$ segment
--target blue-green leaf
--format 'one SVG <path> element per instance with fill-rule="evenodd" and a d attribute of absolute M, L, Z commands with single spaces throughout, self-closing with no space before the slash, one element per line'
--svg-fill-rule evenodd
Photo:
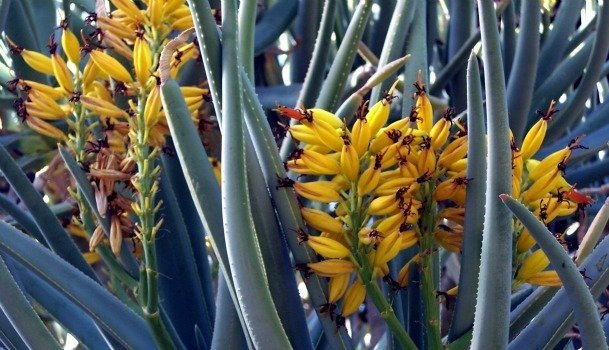
<path fill-rule="evenodd" d="M 84 345 L 91 349 L 101 349 L 109 346 L 106 340 L 100 332 L 98 327 L 78 306 L 39 277 L 19 264 L 13 261 L 11 270 L 18 275 L 25 288 L 25 291 L 60 323 Z"/>
<path fill-rule="evenodd" d="M 570 300 L 579 329 L 584 349 L 603 349 L 607 347 L 595 300 L 589 290 L 580 271 L 561 245 L 541 221 L 521 203 L 507 195 L 502 195 L 501 199 L 518 219 L 527 229 L 548 258 L 553 268 L 560 277 L 565 293 Z"/>
<path fill-rule="evenodd" d="M 0 257 L 0 285 L 3 285 L 0 289 L 0 307 L 18 333 L 22 340 L 26 343 L 29 348 L 38 349 L 48 348 L 53 349 L 60 349 L 59 345 L 46 328 L 18 286 L 8 269 L 2 257 Z M 10 226 L 2 222 L 2 225 Z"/>
<path fill-rule="evenodd" d="M 485 202 L 486 178 L 486 155 L 487 155 L 483 105 L 479 69 L 476 55 L 472 52 L 469 59 L 467 79 L 467 95 L 468 157 L 467 178 L 472 179 L 468 184 L 466 191 L 466 208 L 472 208 L 466 211 L 465 218 L 459 285 L 466 286 L 477 287 L 480 268 L 480 258 L 482 243 L 482 234 L 484 226 L 484 213 L 483 206 Z M 449 333 L 449 341 L 454 341 L 473 326 L 476 298 L 475 293 L 459 293 L 457 299 Z"/>
<path fill-rule="evenodd" d="M 215 326 L 213 337 L 211 344 L 211 349 L 215 350 L 228 349 L 233 349 L 238 350 L 243 349 L 247 349 L 247 344 L 239 318 L 239 315 L 231 298 L 230 293 L 224 278 L 220 275 L 218 283 L 218 293 L 216 306 L 218 310 L 223 310 L 216 313 Z"/>
<path fill-rule="evenodd" d="M 31 239 L 4 222 L 0 221 L 0 251 L 10 256 L 16 261 L 45 281 L 77 305 L 106 331 L 127 348 L 140 349 L 146 349 L 155 348 L 151 333 L 144 321 L 125 306 L 100 285 L 66 262 Z"/>
<path fill-rule="evenodd" d="M 294 19 L 298 9 L 298 1 L 294 0 L 280 0 L 264 12 L 255 27 L 254 40 L 254 55 L 258 55 L 267 47 L 278 39 L 280 35 L 284 32 Z"/>
<path fill-rule="evenodd" d="M 16 163 L 3 146 L 0 146 L 0 170 L 31 213 L 35 213 L 33 218 L 44 237 L 49 247 L 61 257 L 93 279 L 97 280 L 95 273 L 87 263 L 68 234 L 63 228 L 58 220 L 45 203 L 42 198 Z"/>
<path fill-rule="evenodd" d="M 205 339 L 210 343 L 213 329 L 213 319 L 208 311 L 204 298 L 203 288 L 197 272 L 197 267 L 187 230 L 182 214 L 178 205 L 178 201 L 170 185 L 166 175 L 161 175 L 159 196 L 163 204 L 159 213 L 164 219 L 163 224 L 155 242 L 155 247 L 157 255 L 157 263 L 159 275 L 159 296 L 160 302 L 172 324 L 175 328 L 186 348 L 195 348 L 197 343 L 194 331 L 195 326 L 199 327 Z M 203 230 L 198 233 L 203 236 Z"/>
<path fill-rule="evenodd" d="M 485 76 L 486 108 L 488 137 L 487 180 L 484 225 L 480 272 L 472 344 L 472 348 L 478 349 L 495 348 L 503 348 L 507 345 L 508 339 L 511 286 L 512 280 L 512 245 L 513 221 L 509 211 L 501 202 L 499 195 L 503 193 L 511 193 L 511 180 L 512 158 L 510 145 L 505 83 L 498 30 L 493 1 L 485 0 L 478 0 L 478 4 L 483 53 L 483 65 Z"/>

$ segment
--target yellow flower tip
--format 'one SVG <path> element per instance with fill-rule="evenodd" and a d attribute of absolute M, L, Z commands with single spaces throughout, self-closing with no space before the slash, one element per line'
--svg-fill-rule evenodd
<path fill-rule="evenodd" d="M 325 232 L 338 234 L 342 234 L 343 227 L 342 223 L 325 212 L 320 210 L 309 208 L 303 207 L 301 211 L 303 218 L 307 223 L 311 227 L 322 232 Z"/>
<path fill-rule="evenodd" d="M 518 254 L 519 253 L 523 253 L 531 249 L 536 243 L 534 239 L 526 229 L 523 229 L 523 230 L 518 237 L 516 246 Z"/>
<path fill-rule="evenodd" d="M 307 243 L 311 249 L 312 249 L 318 254 L 328 259 L 342 259 L 348 257 L 350 253 L 349 249 L 339 242 L 335 240 L 328 237 L 314 236 L 308 236 Z"/>
<path fill-rule="evenodd" d="M 347 272 L 346 274 L 342 274 L 331 278 L 328 285 L 328 303 L 334 303 L 344 296 L 346 292 L 350 282 L 351 274 Z"/>
<path fill-rule="evenodd" d="M 542 286 L 555 287 L 559 287 L 563 285 L 557 272 L 553 270 L 548 271 L 544 271 L 538 272 L 528 277 L 524 282 L 536 285 Z"/>
<path fill-rule="evenodd" d="M 542 250 L 538 249 L 526 258 L 523 262 L 517 274 L 516 279 L 524 281 L 535 274 L 544 270 L 550 263 L 548 258 Z"/>
<path fill-rule="evenodd" d="M 367 169 L 363 172 L 359 178 L 358 183 L 358 196 L 362 197 L 363 196 L 373 191 L 378 185 L 380 180 L 381 174 L 381 167 L 383 156 L 383 154 L 378 154 L 372 157 L 373 161 Z"/>
<path fill-rule="evenodd" d="M 138 35 L 135 42 L 134 47 L 133 59 L 134 63 L 134 68 L 137 80 L 143 87 L 146 83 L 151 74 L 150 72 L 152 67 L 152 54 L 150 48 L 148 44 L 143 38 L 143 32 L 142 35 Z"/>
<path fill-rule="evenodd" d="M 400 244 L 397 243 L 400 238 L 400 234 L 396 229 L 391 234 L 384 238 L 377 246 L 373 264 L 375 267 L 379 267 L 385 264 L 396 256 L 400 250 Z"/>
<path fill-rule="evenodd" d="M 415 93 L 416 100 L 415 105 L 417 117 L 416 116 L 416 121 L 418 129 L 429 133 L 431 131 L 433 122 L 433 112 L 432 108 L 431 103 L 427 95 L 425 87 L 421 76 L 419 76 L 418 81 L 414 85 L 417 91 Z"/>
<path fill-rule="evenodd" d="M 326 181 L 320 180 L 321 181 L 307 182 L 308 183 L 295 182 L 293 186 L 297 194 L 308 199 L 325 203 L 335 202 L 340 200 L 342 198 L 340 194 L 336 189 L 336 185 L 330 181 Z"/>
<path fill-rule="evenodd" d="M 371 135 L 376 135 L 379 130 L 384 126 L 387 121 L 389 117 L 391 107 L 390 106 L 391 101 L 394 97 L 391 95 L 385 95 L 383 98 L 372 106 L 366 115 L 366 119 L 369 126 Z"/>
<path fill-rule="evenodd" d="M 363 303 L 366 295 L 366 290 L 361 280 L 362 279 L 357 278 L 349 288 L 345 294 L 342 312 L 342 317 L 347 317 L 353 314 L 358 310 L 360 305 Z"/>
<path fill-rule="evenodd" d="M 94 49 L 89 51 L 90 57 L 100 70 L 114 79 L 121 82 L 128 83 L 132 82 L 131 76 L 127 69 L 117 60 L 101 50 Z"/>
<path fill-rule="evenodd" d="M 61 43 L 64 51 L 69 60 L 77 66 L 80 61 L 80 45 L 77 37 L 69 28 L 67 19 L 65 19 L 60 22 L 60 26 L 63 30 L 62 31 Z"/>
<path fill-rule="evenodd" d="M 349 181 L 356 181 L 359 174 L 360 166 L 359 156 L 355 148 L 351 144 L 349 139 L 345 135 L 344 144 L 340 156 L 340 167 L 343 173 Z"/>
<path fill-rule="evenodd" d="M 441 119 L 436 122 L 433 126 L 429 134 L 431 138 L 431 144 L 434 149 L 440 149 L 446 142 L 448 138 L 452 124 L 452 119 L 454 115 L 454 108 L 450 107 L 444 111 Z"/>
<path fill-rule="evenodd" d="M 318 262 L 306 264 L 308 271 L 312 272 L 322 277 L 334 277 L 339 275 L 348 273 L 355 272 L 356 267 L 351 261 L 339 259 L 329 259 Z"/>

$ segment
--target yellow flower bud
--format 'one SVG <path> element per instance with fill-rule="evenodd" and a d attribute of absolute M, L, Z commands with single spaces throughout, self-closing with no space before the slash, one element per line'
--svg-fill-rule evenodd
<path fill-rule="evenodd" d="M 97 25 L 108 33 L 119 38 L 127 40 L 132 41 L 136 39 L 136 32 L 135 27 L 129 26 L 118 19 L 102 16 L 98 16 L 96 20 Z"/>
<path fill-rule="evenodd" d="M 548 258 L 542 250 L 538 249 L 526 258 L 523 262 L 517 274 L 516 279 L 524 281 L 533 275 L 544 270 L 550 263 Z"/>
<path fill-rule="evenodd" d="M 309 124 L 321 142 L 334 151 L 339 152 L 342 150 L 343 142 L 341 135 L 338 131 L 329 124 L 322 120 L 314 120 Z"/>
<path fill-rule="evenodd" d="M 160 25 L 163 15 L 163 6 L 165 1 L 157 0 L 149 0 L 147 12 L 151 23 L 153 27 L 157 27 Z"/>
<path fill-rule="evenodd" d="M 294 188 L 297 194 L 308 199 L 325 203 L 335 202 L 340 200 L 341 196 L 339 192 L 337 192 L 335 184 L 329 181 L 316 181 L 304 183 L 298 182 L 294 183 Z"/>
<path fill-rule="evenodd" d="M 523 141 L 521 149 L 523 159 L 526 160 L 532 157 L 539 149 L 544 140 L 547 129 L 547 121 L 541 117 L 533 126 L 527 133 Z"/>
<path fill-rule="evenodd" d="M 49 57 L 37 52 L 24 49 L 21 53 L 21 57 L 23 58 L 27 65 L 37 71 L 46 75 L 55 75 L 53 65 Z"/>
<path fill-rule="evenodd" d="M 90 56 L 94 63 L 98 66 L 100 70 L 107 74 L 114 79 L 121 82 L 130 83 L 132 80 L 131 76 L 127 69 L 117 60 L 111 56 L 100 50 L 93 50 L 90 52 Z"/>
<path fill-rule="evenodd" d="M 29 117 L 25 119 L 25 123 L 32 129 L 37 132 L 43 135 L 53 138 L 64 140 L 66 139 L 66 135 L 62 131 L 51 124 L 42 120 L 38 118 L 33 117 Z"/>
<path fill-rule="evenodd" d="M 431 131 L 433 122 L 433 112 L 432 108 L 431 103 L 428 97 L 423 83 L 420 81 L 415 84 L 417 90 L 416 95 L 417 97 L 415 105 L 416 111 L 418 115 L 417 124 L 418 129 L 429 133 Z"/>
<path fill-rule="evenodd" d="M 328 294 L 328 303 L 334 303 L 340 299 L 346 292 L 349 285 L 351 274 L 347 272 L 346 274 L 338 275 L 334 277 L 330 278 L 328 286 L 329 293 Z"/>
<path fill-rule="evenodd" d="M 529 172 L 528 176 L 531 180 L 536 181 L 549 172 L 558 167 L 561 163 L 566 161 L 570 157 L 571 153 L 571 150 L 568 146 L 549 155 L 534 166 L 535 162 L 527 163 L 527 169 L 532 168 Z"/>
<path fill-rule="evenodd" d="M 371 202 L 367 210 L 367 215 L 390 215 L 396 213 L 399 209 L 399 198 L 395 195 L 388 195 L 384 196 L 378 197 Z"/>
<path fill-rule="evenodd" d="M 127 112 L 117 107 L 113 104 L 102 99 L 89 96 L 80 96 L 79 100 L 85 108 L 100 116 L 115 117 L 115 118 L 122 117 L 128 117 Z"/>
<path fill-rule="evenodd" d="M 429 175 L 434 173 L 436 168 L 436 156 L 433 148 L 431 146 L 428 148 L 423 148 L 419 154 L 417 168 L 419 174 L 425 174 Z"/>
<path fill-rule="evenodd" d="M 434 149 L 440 149 L 445 143 L 448 138 L 452 121 L 451 122 L 452 111 L 450 108 L 445 114 L 445 116 L 443 117 L 434 124 L 429 134 L 431 138 L 431 144 Z"/>
<path fill-rule="evenodd" d="M 138 37 L 135 42 L 134 47 L 134 68 L 136 77 L 141 86 L 145 86 L 147 81 L 150 76 L 150 72 L 152 64 L 152 57 L 150 49 L 147 42 L 141 38 Z"/>
<path fill-rule="evenodd" d="M 361 280 L 362 279 L 357 278 L 347 291 L 345 295 L 344 300 L 342 312 L 342 317 L 347 317 L 351 315 L 357 311 L 359 307 L 364 301 L 366 294 L 366 290 Z"/>
<path fill-rule="evenodd" d="M 352 128 L 351 135 L 351 141 L 358 154 L 358 157 L 362 157 L 365 153 L 368 148 L 371 138 L 370 128 L 368 124 L 366 119 L 362 119 L 358 118 L 355 122 Z"/>
<path fill-rule="evenodd" d="M 418 243 L 418 234 L 413 230 L 407 230 L 409 231 L 401 232 L 400 235 L 400 241 L 399 239 L 400 246 L 399 250 L 402 250 L 407 249 L 413 246 Z"/>
<path fill-rule="evenodd" d="M 314 121 L 320 120 L 330 125 L 334 129 L 343 129 L 343 122 L 334 114 L 328 111 L 318 108 L 314 108 L 312 109 L 308 109 L 308 111 L 313 117 Z"/>
<path fill-rule="evenodd" d="M 52 67 L 54 76 L 61 87 L 66 93 L 70 94 L 74 92 L 74 86 L 71 75 L 69 71 L 65 61 L 57 54 L 52 54 L 51 59 Z"/>
<path fill-rule="evenodd" d="M 543 197 L 553 190 L 556 183 L 559 179 L 560 175 L 558 168 L 554 168 L 555 169 L 540 177 L 539 179 L 534 181 L 533 183 L 523 195 L 523 203 L 528 204 Z"/>
<path fill-rule="evenodd" d="M 307 264 L 308 268 L 313 272 L 319 276 L 324 277 L 333 277 L 344 274 L 347 274 L 355 271 L 356 267 L 351 261 L 338 259 L 328 259 L 319 262 Z"/>
<path fill-rule="evenodd" d="M 371 158 L 375 160 L 371 164 L 361 175 L 358 181 L 358 196 L 362 197 L 363 196 L 373 191 L 377 187 L 379 183 L 381 170 L 380 165 L 383 156 L 377 156 Z"/>
<path fill-rule="evenodd" d="M 302 215 L 306 223 L 318 231 L 338 234 L 342 234 L 343 227 L 342 223 L 325 212 L 315 209 L 305 207 L 301 209 Z"/>
<path fill-rule="evenodd" d="M 450 143 L 447 146 L 442 152 L 439 158 L 438 162 L 440 166 L 444 168 L 448 168 L 452 164 L 459 160 L 464 158 L 467 153 L 467 136 L 463 136 L 454 140 Z"/>
<path fill-rule="evenodd" d="M 41 93 L 49 97 L 54 100 L 57 100 L 67 96 L 66 92 L 60 88 L 55 88 L 51 86 L 33 81 L 29 80 L 21 80 L 20 82 L 23 86 L 28 87 L 33 91 Z"/>
<path fill-rule="evenodd" d="M 307 242 L 308 245 L 318 254 L 325 258 L 332 259 L 340 259 L 348 257 L 350 253 L 349 249 L 336 240 L 327 237 L 315 236 L 309 236 Z"/>
<path fill-rule="evenodd" d="M 383 98 L 372 106 L 366 116 L 367 121 L 369 125 L 371 135 L 376 135 L 379 130 L 384 126 L 388 119 L 390 112 L 390 100 Z"/>
<path fill-rule="evenodd" d="M 148 95 L 145 106 L 144 113 L 144 119 L 147 127 L 151 128 L 158 123 L 160 117 L 160 113 L 162 105 L 159 86 L 155 85 Z"/>
<path fill-rule="evenodd" d="M 522 253 L 527 251 L 531 249 L 536 243 L 534 239 L 530 234 L 526 228 L 524 228 L 520 234 L 519 234 L 517 242 L 517 251 L 518 253 Z"/>
<path fill-rule="evenodd" d="M 350 181 L 356 181 L 359 174 L 360 163 L 358 154 L 354 147 L 350 144 L 346 143 L 343 146 L 340 156 L 340 165 L 342 172 Z"/>
<path fill-rule="evenodd" d="M 129 0 L 110 0 L 112 3 L 128 17 L 134 21 L 138 23 L 143 23 L 144 19 L 142 14 L 133 1 Z"/>
<path fill-rule="evenodd" d="M 318 174 L 330 175 L 334 175 L 341 172 L 341 167 L 338 161 L 335 160 L 332 156 L 319 153 L 314 151 L 308 150 L 303 150 L 300 156 L 300 158 L 308 168 L 312 170 Z"/>
<path fill-rule="evenodd" d="M 78 39 L 74 33 L 67 27 L 63 29 L 61 41 L 63 49 L 66 55 L 71 62 L 77 65 L 80 61 L 80 45 Z"/>
<path fill-rule="evenodd" d="M 528 277 L 525 282 L 536 285 L 552 287 L 559 287 L 563 285 L 556 271 L 552 270 L 550 271 L 542 271 L 534 274 Z"/>

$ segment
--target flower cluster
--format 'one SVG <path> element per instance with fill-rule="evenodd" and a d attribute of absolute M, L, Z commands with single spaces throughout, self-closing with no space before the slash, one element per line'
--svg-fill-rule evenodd
<path fill-rule="evenodd" d="M 119 255 L 123 237 L 153 238 L 160 225 L 155 218 L 159 205 L 153 201 L 158 188 L 157 180 L 160 169 L 154 163 L 169 133 L 160 98 L 158 63 L 161 51 L 167 41 L 175 32 L 190 28 L 193 24 L 189 9 L 183 0 L 146 0 L 142 9 L 132 0 L 110 0 L 115 9 L 110 14 L 101 9 L 86 18 L 87 26 L 80 39 L 71 31 L 67 20 L 63 20 L 59 26 L 61 38 L 60 42 L 55 41 L 56 33 L 50 35 L 48 55 L 28 50 L 9 40 L 12 54 L 19 56 L 34 70 L 53 77 L 56 85 L 17 78 L 9 82 L 9 86 L 20 95 L 14 105 L 21 120 L 38 133 L 65 142 L 88 174 L 92 183 L 99 213 L 110 221 L 110 245 L 115 254 Z M 183 86 L 182 91 L 196 126 L 208 126 L 202 112 L 209 91 L 203 86 Z M 174 78 L 186 64 L 199 59 L 197 42 L 190 42 L 175 50 L 170 63 L 171 74 Z M 105 239 L 101 224 L 95 229 L 90 241 L 91 251 Z M 57 121 L 67 121 L 68 133 L 58 127 Z M 80 194 L 74 193 L 78 203 L 83 204 Z"/>
<path fill-rule="evenodd" d="M 432 107 L 421 81 L 415 84 L 417 89 L 415 106 L 407 117 L 386 125 L 393 97 L 392 90 L 368 110 L 366 103 L 362 105 L 351 128 L 333 114 L 320 109 L 303 110 L 280 107 L 278 112 L 301 122 L 288 129 L 293 138 L 302 142 L 304 146 L 295 150 L 286 164 L 287 169 L 301 175 L 321 176 L 326 179 L 293 182 L 293 187 L 298 195 L 308 200 L 308 205 L 302 208 L 302 215 L 308 226 L 320 233 L 308 235 L 301 233 L 301 238 L 324 260 L 306 265 L 307 270 L 330 279 L 328 303 L 333 304 L 344 297 L 341 313 L 343 318 L 357 311 L 371 285 L 375 283 L 376 277 L 381 277 L 395 290 L 405 288 L 409 281 L 409 270 L 414 264 L 425 266 L 439 246 L 458 253 L 462 242 L 465 190 L 470 179 L 466 178 L 467 141 L 465 132 L 460 128 L 453 129 L 453 110 L 448 108 L 434 124 Z M 390 276 L 388 264 L 398 253 L 415 245 L 419 247 L 419 253 L 402 267 L 396 276 Z M 437 203 L 444 203 L 444 210 L 436 211 Z"/>
<path fill-rule="evenodd" d="M 579 138 L 571 141 L 569 145 L 547 156 L 541 161 L 531 158 L 536 154 L 544 140 L 548 123 L 556 112 L 554 100 L 545 114 L 540 114 L 540 118 L 525 136 L 520 149 L 512 143 L 512 156 L 513 174 L 512 179 L 513 197 L 517 198 L 531 210 L 544 224 L 548 224 L 558 217 L 568 216 L 591 202 L 590 198 L 579 193 L 567 182 L 563 176 L 567 163 L 574 149 L 586 148 L 579 143 Z M 551 286 L 560 286 L 561 282 L 556 272 L 552 270 L 546 270 L 549 264 L 549 259 L 540 250 L 530 253 L 531 249 L 535 246 L 535 241 L 527 230 L 520 223 L 516 221 L 515 270 L 515 286 L 524 283 Z"/>
<path fill-rule="evenodd" d="M 285 179 L 281 185 L 290 185 L 303 200 L 302 217 L 314 233 L 299 232 L 299 238 L 320 256 L 320 261 L 296 268 L 329 278 L 328 309 L 336 311 L 339 300 L 343 300 L 338 318 L 346 317 L 357 311 L 380 277 L 396 292 L 409 284 L 409 270 L 416 266 L 421 270 L 423 292 L 436 296 L 430 274 L 433 256 L 440 247 L 452 252 L 460 252 L 463 239 L 466 187 L 473 179 L 467 178 L 467 133 L 461 125 L 453 120 L 453 111 L 447 108 L 434 124 L 431 104 L 420 79 L 416 84 L 415 105 L 409 115 L 386 126 L 393 97 L 392 90 L 370 108 L 363 104 L 350 128 L 334 114 L 321 109 L 293 109 L 279 106 L 277 112 L 300 122 L 288 128 L 291 136 L 302 143 L 289 157 L 285 167 L 299 176 L 297 181 Z M 542 143 L 547 125 L 555 111 L 552 106 L 528 132 L 520 150 L 513 142 L 513 196 L 520 199 L 546 224 L 560 216 L 571 215 L 582 204 L 581 197 L 561 175 L 573 149 L 580 147 L 578 141 L 540 161 L 532 159 Z M 515 233 L 514 288 L 523 283 L 554 286 L 561 283 L 555 271 L 547 270 L 549 262 L 542 250 L 533 250 L 535 242 L 523 227 L 517 225 Z M 404 264 L 396 275 L 391 276 L 388 263 L 402 251 L 417 246 L 417 254 Z M 455 287 L 447 293 L 452 296 L 458 291 Z"/>

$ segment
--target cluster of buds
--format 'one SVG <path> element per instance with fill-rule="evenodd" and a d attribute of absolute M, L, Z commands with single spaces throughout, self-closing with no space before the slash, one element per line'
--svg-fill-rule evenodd
<path fill-rule="evenodd" d="M 152 165 L 169 132 L 160 97 L 158 64 L 160 53 L 171 34 L 193 26 L 189 8 L 183 0 L 147 0 L 142 9 L 132 0 L 110 0 L 115 9 L 109 14 L 102 7 L 87 17 L 86 28 L 79 37 L 70 30 L 67 19 L 60 22 L 61 40 L 56 42 L 56 33 L 51 34 L 48 55 L 28 50 L 9 40 L 10 52 L 21 57 L 32 69 L 54 78 L 55 85 L 17 78 L 9 82 L 8 87 L 20 94 L 14 105 L 18 115 L 25 124 L 38 133 L 67 143 L 89 176 L 94 188 L 99 212 L 110 219 L 111 225 L 110 241 L 113 252 L 119 253 L 123 237 L 139 236 L 139 230 L 129 218 L 134 215 L 154 217 L 158 209 L 153 200 L 133 202 L 133 195 L 154 198 L 158 186 L 155 179 L 160 169 Z M 209 97 L 209 91 L 203 85 L 181 87 L 195 125 L 207 125 L 203 104 Z M 183 44 L 173 53 L 170 64 L 171 74 L 174 78 L 188 62 L 201 61 L 197 41 Z M 90 241 L 92 251 L 104 239 L 99 226 Z M 69 128 L 66 134 L 54 122 L 65 120 Z M 158 224 L 147 228 L 147 232 L 158 230 Z M 121 191 L 115 190 L 119 182 Z"/>
<path fill-rule="evenodd" d="M 392 90 L 368 110 L 366 104 L 362 105 L 351 128 L 333 114 L 321 109 L 294 109 L 279 107 L 277 112 L 300 122 L 288 129 L 293 138 L 304 145 L 291 153 L 285 168 L 300 177 L 297 181 L 284 179 L 280 185 L 290 184 L 297 194 L 305 200 L 301 212 L 304 220 L 314 233 L 299 232 L 299 238 L 320 256 L 320 261 L 297 268 L 329 279 L 328 308 L 336 311 L 338 301 L 343 299 L 339 319 L 355 313 L 365 299 L 367 286 L 381 277 L 396 292 L 409 284 L 409 270 L 416 266 L 423 271 L 427 270 L 426 257 L 441 248 L 456 253 L 460 252 L 463 238 L 466 190 L 468 183 L 477 179 L 467 178 L 467 133 L 460 124 L 452 120 L 453 112 L 449 107 L 434 124 L 431 104 L 420 79 L 416 84 L 415 105 L 408 116 L 387 125 L 393 95 Z M 562 176 L 572 150 L 580 147 L 578 140 L 540 161 L 532 159 L 542 143 L 547 125 L 555 111 L 552 105 L 528 133 L 520 150 L 513 144 L 513 196 L 520 199 L 546 224 L 558 217 L 570 215 L 587 202 Z M 535 242 L 522 226 L 515 227 L 514 288 L 523 283 L 552 286 L 560 285 L 556 271 L 548 270 L 549 260 L 541 250 L 534 250 Z M 400 268 L 396 276 L 391 276 L 388 263 L 402 251 L 417 245 L 419 253 Z M 454 289 L 443 294 L 455 295 L 458 290 Z"/>
<path fill-rule="evenodd" d="M 387 125 L 393 94 L 393 88 L 368 110 L 366 102 L 361 106 L 351 128 L 333 114 L 321 109 L 291 109 L 279 106 L 278 112 L 300 122 L 288 129 L 293 138 L 305 144 L 293 152 L 286 164 L 287 169 L 308 179 L 318 176 L 327 178 L 310 181 L 283 181 L 291 184 L 298 195 L 310 201 L 300 210 L 307 225 L 319 233 L 308 235 L 301 231 L 299 237 L 321 257 L 321 261 L 298 267 L 329 279 L 328 304 L 332 305 L 344 298 L 339 317 L 346 317 L 356 312 L 366 297 L 366 286 L 381 277 L 396 291 L 406 287 L 409 282 L 409 269 L 420 264 L 423 257 L 437 250 L 438 246 L 457 253 L 460 249 L 463 235 L 463 222 L 466 185 L 471 180 L 466 178 L 466 163 L 467 145 L 465 132 L 460 129 L 453 131 L 453 110 L 448 108 L 434 124 L 432 107 L 421 79 L 415 85 L 417 89 L 415 106 L 407 117 Z M 419 253 L 403 266 L 396 276 L 391 276 L 388 264 L 398 253 L 416 245 L 420 246 Z M 438 203 L 443 203 L 444 210 L 437 211 Z"/>
<path fill-rule="evenodd" d="M 592 199 L 576 191 L 574 187 L 567 182 L 563 176 L 568 161 L 574 149 L 583 148 L 579 138 L 573 140 L 565 147 L 547 156 L 540 161 L 532 158 L 538 151 L 545 137 L 548 123 L 558 111 L 555 107 L 555 101 L 552 101 L 546 113 L 538 113 L 540 118 L 527 133 L 519 150 L 512 140 L 512 165 L 513 169 L 512 184 L 512 197 L 517 198 L 531 210 L 544 224 L 548 224 L 557 218 L 571 215 L 578 210 L 591 203 Z M 515 286 L 526 283 L 549 286 L 560 286 L 561 282 L 555 270 L 547 270 L 550 261 L 541 250 L 531 251 L 536 243 L 526 228 L 516 221 L 516 241 L 514 257 L 515 281 Z"/>

